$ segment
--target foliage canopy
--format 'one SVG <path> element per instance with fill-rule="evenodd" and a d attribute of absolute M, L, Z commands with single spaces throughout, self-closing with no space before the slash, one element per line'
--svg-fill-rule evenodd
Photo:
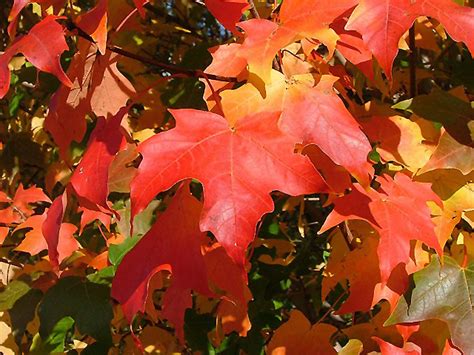
<path fill-rule="evenodd" d="M 129 354 L 133 353 L 358 354 L 472 354 L 474 326 L 474 183 L 474 10 L 472 2 L 461 0 L 110 0 L 10 0 L 0 10 L 0 338 L 1 353 Z"/>

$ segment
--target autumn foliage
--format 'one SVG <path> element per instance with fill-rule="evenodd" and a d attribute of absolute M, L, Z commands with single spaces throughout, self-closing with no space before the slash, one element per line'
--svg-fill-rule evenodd
<path fill-rule="evenodd" d="M 130 0 L 7 0 L 0 10 L 0 346 L 1 353 L 136 354 L 144 353 L 243 354 L 474 354 L 474 59 L 474 3 L 461 0 Z"/>

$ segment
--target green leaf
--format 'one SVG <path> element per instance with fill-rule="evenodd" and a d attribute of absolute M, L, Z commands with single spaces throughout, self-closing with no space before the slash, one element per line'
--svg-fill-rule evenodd
<path fill-rule="evenodd" d="M 43 296 L 43 293 L 37 289 L 31 288 L 27 293 L 18 299 L 10 310 L 8 311 L 10 318 L 15 340 L 17 344 L 22 344 L 22 339 L 25 333 L 28 323 L 34 319 L 36 312 L 37 307 Z"/>
<path fill-rule="evenodd" d="M 8 284 L 4 291 L 0 292 L 0 311 L 4 311 L 8 310 L 12 308 L 16 301 L 26 294 L 27 294 L 31 287 L 23 281 L 14 280 Z"/>
<path fill-rule="evenodd" d="M 142 212 L 135 216 L 133 226 L 134 239 L 136 236 L 140 237 L 144 235 L 151 227 L 154 221 L 155 217 L 155 211 L 160 205 L 160 201 L 154 199 Z M 122 208 L 116 210 L 120 216 L 120 219 L 117 223 L 117 227 L 119 232 L 126 237 L 130 237 L 130 213 L 131 209 L 129 200 L 127 200 L 125 204 Z"/>
<path fill-rule="evenodd" d="M 432 261 L 426 268 L 419 271 L 414 274 L 415 287 L 410 297 L 401 298 L 394 312 L 384 325 L 392 325 L 398 323 L 417 322 L 429 319 L 438 319 L 446 322 L 450 331 L 453 344 L 459 348 L 466 354 L 474 354 L 474 343 L 471 338 L 474 333 L 474 262 L 466 268 L 459 266 L 456 261 L 449 257 L 444 257 L 444 265 L 440 264 L 439 258 L 434 257 Z M 406 298 L 410 298 L 408 305 Z"/>
<path fill-rule="evenodd" d="M 52 333 L 55 326 L 61 319 L 68 316 L 73 318 L 80 333 L 89 335 L 101 342 L 107 344 L 111 344 L 111 340 L 110 323 L 113 317 L 112 307 L 110 303 L 110 289 L 105 285 L 93 283 L 85 279 L 78 277 L 66 277 L 59 280 L 57 284 L 48 290 L 39 308 L 40 328 L 40 336 L 45 339 Z"/>
<path fill-rule="evenodd" d="M 428 95 L 421 95 L 414 98 L 397 103 L 391 108 L 407 111 L 415 114 L 431 121 L 442 123 L 448 133 L 460 143 L 469 146 L 473 146 L 473 140 L 470 134 L 470 130 L 468 124 L 474 120 L 474 111 L 469 102 L 464 101 L 442 90 L 435 90 Z"/>
<path fill-rule="evenodd" d="M 112 282 L 112 280 L 115 274 L 115 270 L 114 266 L 109 266 L 92 274 L 87 275 L 87 279 L 93 283 L 109 285 L 110 286 Z"/>
<path fill-rule="evenodd" d="M 20 104 L 22 100 L 25 96 L 25 93 L 23 92 L 19 92 L 14 95 L 9 103 L 9 109 L 8 107 L 9 115 L 12 116 L 16 116 L 17 113 L 20 106 Z"/>
<path fill-rule="evenodd" d="M 348 343 L 337 353 L 340 355 L 358 355 L 362 353 L 363 349 L 363 344 L 360 340 L 356 339 L 350 339 Z"/>
<path fill-rule="evenodd" d="M 125 255 L 135 246 L 140 239 L 141 238 L 135 237 L 131 238 L 126 238 L 121 244 L 117 244 L 111 245 L 110 246 L 108 255 L 110 263 L 115 267 L 115 271 L 116 269 L 122 260 Z"/>
<path fill-rule="evenodd" d="M 30 348 L 30 354 L 35 355 L 49 354 L 58 353 L 62 353 L 64 350 L 65 341 L 69 332 L 73 326 L 74 322 L 73 318 L 69 317 L 65 317 L 56 324 L 47 338 L 44 341 L 39 334 L 36 334 L 33 340 L 32 344 Z"/>

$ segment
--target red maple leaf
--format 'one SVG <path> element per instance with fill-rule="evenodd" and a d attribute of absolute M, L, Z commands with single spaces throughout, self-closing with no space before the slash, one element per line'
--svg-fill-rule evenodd
<path fill-rule="evenodd" d="M 62 26 L 55 21 L 61 17 L 50 15 L 34 26 L 29 33 L 16 40 L 0 57 L 0 98 L 4 97 L 8 91 L 10 83 L 10 73 L 8 65 L 12 57 L 18 53 L 22 53 L 27 59 L 32 64 L 40 70 L 53 74 L 66 86 L 71 87 L 72 83 L 62 69 L 60 61 L 60 55 L 65 51 L 69 49 L 64 37 L 64 32 Z M 46 37 L 49 40 L 45 41 Z"/>
<path fill-rule="evenodd" d="M 141 144 L 138 149 L 143 156 L 143 160 L 131 185 L 132 217 L 144 209 L 157 193 L 169 189 L 175 183 L 188 178 L 197 178 L 204 186 L 204 207 L 201 218 L 200 226 L 203 231 L 210 230 L 234 261 L 244 269 L 246 247 L 253 240 L 257 223 L 264 214 L 273 210 L 273 202 L 269 194 L 275 189 L 291 195 L 298 195 L 325 191 L 327 186 L 308 158 L 294 153 L 295 138 L 281 131 L 278 126 L 279 112 L 266 112 L 244 117 L 231 126 L 222 116 L 209 112 L 188 109 L 171 111 L 176 120 L 176 129 L 158 134 Z"/>
<path fill-rule="evenodd" d="M 10 11 L 8 18 L 9 23 L 8 28 L 8 33 L 11 38 L 15 37 L 20 13 L 27 5 L 33 2 L 40 4 L 43 10 L 44 10 L 52 6 L 55 14 L 59 12 L 64 3 L 64 0 L 39 0 L 35 1 L 29 0 L 14 0 L 13 5 Z"/>
<path fill-rule="evenodd" d="M 55 271 L 59 271 L 59 252 L 58 247 L 60 243 L 60 239 L 61 235 L 60 232 L 63 218 L 67 203 L 67 195 L 65 191 L 64 193 L 56 198 L 53 202 L 51 206 L 46 212 L 46 217 L 41 227 L 42 233 L 46 242 L 48 246 L 48 253 L 50 261 L 52 266 Z"/>
<path fill-rule="evenodd" d="M 334 209 L 326 220 L 319 233 L 323 232 L 345 220 L 360 219 L 367 221 L 379 232 L 380 239 L 377 251 L 380 264 L 381 280 L 384 285 L 387 281 L 391 273 L 399 263 L 408 263 L 410 255 L 410 241 L 416 239 L 435 249 L 441 255 L 442 251 L 434 230 L 434 224 L 431 219 L 430 212 L 426 201 L 433 201 L 442 206 L 442 202 L 436 194 L 430 189 L 429 185 L 412 181 L 409 177 L 403 174 L 397 174 L 394 180 L 386 175 L 382 176 L 379 181 L 381 185 L 380 192 L 370 188 L 366 191 L 357 184 L 354 184 L 354 191 L 336 200 L 334 204 Z"/>
<path fill-rule="evenodd" d="M 108 210 L 107 200 L 108 192 L 108 180 L 109 168 L 124 139 L 124 137 L 120 129 L 122 120 L 127 113 L 129 107 L 124 107 L 116 115 L 107 119 L 100 117 L 93 132 L 86 152 L 71 178 L 70 183 L 75 192 L 80 198 L 80 204 L 90 209 L 102 208 Z"/>
<path fill-rule="evenodd" d="M 391 78 L 392 65 L 397 54 L 399 40 L 419 16 L 427 16 L 432 17 L 440 21 L 454 40 L 465 42 L 471 52 L 474 53 L 474 40 L 472 36 L 474 29 L 474 9 L 456 4 L 453 0 L 448 0 L 361 0 L 349 19 L 345 29 L 358 31 L 389 78 Z"/>
<path fill-rule="evenodd" d="M 106 51 L 107 41 L 107 32 L 108 16 L 107 14 L 108 0 L 98 0 L 96 6 L 88 12 L 77 19 L 77 24 L 80 28 L 91 36 L 94 40 L 101 54 L 104 55 Z"/>
<path fill-rule="evenodd" d="M 25 237 L 19 245 L 14 250 L 30 253 L 31 255 L 35 255 L 48 248 L 48 244 L 42 231 L 42 227 L 47 217 L 46 213 L 41 215 L 34 215 L 28 218 L 27 220 L 16 227 L 15 231 L 22 229 L 30 228 L 32 229 L 25 233 Z M 68 223 L 62 223 L 60 227 L 58 242 L 57 247 L 58 257 L 57 261 L 60 263 L 78 249 L 79 245 L 73 234 L 77 231 L 77 227 L 75 225 Z"/>
<path fill-rule="evenodd" d="M 208 9 L 219 21 L 223 26 L 232 31 L 235 32 L 236 28 L 236 24 L 242 16 L 243 12 L 249 8 L 249 3 L 245 0 L 205 0 L 205 3 Z"/>
<path fill-rule="evenodd" d="M 30 205 L 34 203 L 43 202 L 51 202 L 48 196 L 46 196 L 42 189 L 34 186 L 24 189 L 22 184 L 20 184 L 12 200 L 9 196 L 0 190 L 0 203 L 4 203 L 8 204 L 6 208 L 0 210 L 0 223 L 9 224 L 25 222 L 26 218 L 32 215 L 33 209 Z"/>
<path fill-rule="evenodd" d="M 162 316 L 171 321 L 175 326 L 178 337 L 183 341 L 184 337 L 184 311 L 192 306 L 191 289 L 204 295 L 213 296 L 208 287 L 208 281 L 206 267 L 201 250 L 201 247 L 207 236 L 199 230 L 199 217 L 202 205 L 198 200 L 191 195 L 187 186 L 179 189 L 172 201 L 164 213 L 160 215 L 151 229 L 124 258 L 119 266 L 112 285 L 112 296 L 121 303 L 126 317 L 130 322 L 138 311 L 144 312 L 146 299 L 148 292 L 149 282 L 153 275 L 162 270 L 172 271 L 172 281 L 164 296 Z"/>
<path fill-rule="evenodd" d="M 110 114 L 114 115 L 124 106 L 130 97 L 135 91 L 131 84 L 117 68 L 118 55 L 108 51 L 104 56 L 97 54 L 97 47 L 81 39 L 78 43 L 79 51 L 74 57 L 68 71 L 68 75 L 73 79 L 72 87 L 61 86 L 51 99 L 49 110 L 45 123 L 46 130 L 50 132 L 55 142 L 59 147 L 60 154 L 66 161 L 68 148 L 72 141 L 80 142 L 84 137 L 86 130 L 85 114 L 93 112 L 98 116 L 106 117 Z"/>
<path fill-rule="evenodd" d="M 281 127 L 300 139 L 302 144 L 314 143 L 335 163 L 344 167 L 365 186 L 369 185 L 374 170 L 366 158 L 371 150 L 371 146 L 368 139 L 361 130 L 360 126 L 345 107 L 343 103 L 333 90 L 333 84 L 339 78 L 324 74 L 316 87 L 311 88 L 303 84 L 291 85 L 286 92 L 284 109 L 281 121 Z"/>

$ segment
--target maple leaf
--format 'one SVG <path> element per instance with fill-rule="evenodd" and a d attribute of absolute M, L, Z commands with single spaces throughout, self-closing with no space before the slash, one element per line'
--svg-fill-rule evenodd
<path fill-rule="evenodd" d="M 305 353 L 317 355 L 337 354 L 330 342 L 330 338 L 337 330 L 334 326 L 322 323 L 311 326 L 311 324 L 301 312 L 297 310 L 292 310 L 290 314 L 290 319 L 276 330 L 267 348 L 267 353 L 272 354 L 301 354 Z"/>
<path fill-rule="evenodd" d="M 242 336 L 246 336 L 251 327 L 251 324 L 247 312 L 247 304 L 252 299 L 252 295 L 246 284 L 246 280 L 242 276 L 241 270 L 229 257 L 222 246 L 218 243 L 214 243 L 213 245 L 204 247 L 204 260 L 206 264 L 208 278 L 211 289 L 215 294 L 221 295 L 221 301 L 217 309 L 217 316 L 220 320 L 224 334 L 228 334 L 234 331 L 238 332 Z"/>
<path fill-rule="evenodd" d="M 359 32 L 346 30 L 345 28 L 349 16 L 352 11 L 350 10 L 337 18 L 330 26 L 337 34 L 339 38 L 336 44 L 336 47 L 343 56 L 353 64 L 357 66 L 369 79 L 373 80 L 374 76 L 372 61 L 372 54 L 365 44 Z"/>
<path fill-rule="evenodd" d="M 3 98 L 9 90 L 10 82 L 10 72 L 8 66 L 10 60 L 18 53 L 22 53 L 27 59 L 32 64 L 40 70 L 53 74 L 66 86 L 71 87 L 72 83 L 63 70 L 60 63 L 60 55 L 65 51 L 69 49 L 64 37 L 63 27 L 56 22 L 60 17 L 50 15 L 37 24 L 25 35 L 13 42 L 0 57 L 0 98 Z M 43 40 L 48 37 L 48 42 Z"/>
<path fill-rule="evenodd" d="M 90 35 L 94 40 L 101 54 L 104 55 L 106 51 L 107 41 L 107 30 L 108 18 L 107 14 L 108 0 L 98 0 L 96 6 L 88 12 L 77 19 L 77 26 Z"/>
<path fill-rule="evenodd" d="M 228 77 L 239 77 L 241 73 L 245 70 L 247 63 L 245 59 L 238 56 L 237 54 L 240 49 L 240 45 L 236 43 L 229 44 L 226 44 L 208 49 L 212 57 L 212 62 L 206 69 L 206 73 Z M 210 80 L 211 88 L 207 82 L 207 80 L 202 80 L 206 86 L 206 90 L 203 96 L 208 99 L 213 99 L 213 90 L 216 92 L 224 88 L 232 84 L 220 81 Z"/>
<path fill-rule="evenodd" d="M 414 274 L 415 287 L 408 297 L 409 301 L 402 297 L 397 307 L 385 324 L 390 325 L 397 323 L 409 323 L 421 321 L 427 319 L 440 319 L 447 323 L 451 334 L 453 344 L 467 354 L 473 353 L 474 345 L 471 337 L 474 326 L 473 298 L 474 266 L 472 262 L 466 267 L 459 266 L 456 261 L 449 257 L 444 257 L 442 266 L 439 258 L 434 257 L 428 267 Z"/>
<path fill-rule="evenodd" d="M 327 189 L 325 183 L 308 158 L 294 153 L 294 138 L 282 132 L 277 126 L 279 113 L 261 113 L 244 117 L 231 126 L 222 116 L 209 112 L 187 109 L 171 111 L 176 120 L 176 129 L 158 134 L 141 144 L 138 149 L 144 158 L 131 185 L 132 218 L 146 207 L 156 194 L 169 188 L 179 181 L 189 178 L 196 178 L 203 184 L 205 197 L 200 226 L 203 231 L 208 230 L 213 233 L 235 262 L 243 268 L 247 246 L 253 240 L 257 223 L 264 214 L 273 210 L 273 202 L 269 194 L 275 189 L 291 195 L 320 192 Z"/>
<path fill-rule="evenodd" d="M 8 33 L 11 38 L 15 37 L 16 33 L 16 29 L 18 24 L 18 20 L 20 12 L 29 4 L 33 2 L 41 5 L 44 10 L 52 6 L 55 14 L 57 14 L 64 3 L 64 0 L 39 0 L 35 1 L 29 0 L 14 0 L 13 5 L 8 16 L 8 21 L 10 22 L 8 26 Z"/>
<path fill-rule="evenodd" d="M 281 9 L 279 18 L 282 26 L 296 34 L 296 38 L 300 39 L 304 37 L 310 38 L 314 38 L 322 42 L 328 49 L 329 53 L 329 57 L 331 57 L 338 41 L 339 37 L 333 29 L 329 27 L 332 22 L 347 11 L 355 6 L 359 0 L 334 0 L 329 3 L 315 0 L 288 0 L 283 2 Z"/>
<path fill-rule="evenodd" d="M 325 154 L 321 150 L 318 146 L 312 144 L 307 146 L 303 150 L 303 154 L 308 156 L 311 160 L 313 164 L 323 176 L 327 184 L 334 192 L 339 193 L 344 193 L 346 189 L 350 188 L 352 184 L 350 175 L 345 168 L 341 166 L 336 164 Z"/>
<path fill-rule="evenodd" d="M 367 352 L 379 350 L 378 344 L 374 339 L 374 335 L 385 340 L 393 344 L 402 346 L 404 341 L 396 326 L 393 325 L 384 327 L 384 323 L 390 315 L 390 305 L 386 302 L 382 302 L 380 305 L 380 311 L 367 322 L 355 324 L 342 330 L 350 339 L 357 339 L 361 340 L 364 346 L 364 351 Z"/>
<path fill-rule="evenodd" d="M 240 19 L 245 11 L 250 8 L 250 6 L 247 0 L 205 0 L 206 5 L 211 14 L 217 18 L 221 24 L 232 32 L 236 32 L 236 24 Z"/>
<path fill-rule="evenodd" d="M 84 200 L 88 203 L 104 209 L 109 210 L 107 203 L 108 191 L 108 183 L 109 167 L 124 141 L 124 137 L 120 129 L 122 120 L 128 111 L 128 106 L 120 110 L 116 115 L 107 119 L 102 117 L 98 120 L 85 153 L 82 159 L 71 178 L 70 183 L 75 192 L 80 198 L 80 203 Z"/>
<path fill-rule="evenodd" d="M 121 303 L 127 319 L 131 322 L 135 314 L 139 311 L 144 312 L 149 281 L 154 274 L 162 270 L 171 271 L 173 276 L 171 284 L 164 294 L 162 316 L 174 323 L 179 340 L 184 341 L 184 310 L 192 306 L 191 289 L 204 295 L 213 296 L 208 287 L 208 281 L 206 267 L 201 250 L 201 245 L 207 237 L 199 229 L 199 217 L 202 205 L 199 201 L 190 194 L 187 185 L 180 188 L 164 213 L 160 215 L 151 229 L 123 259 L 118 267 L 112 286 L 112 296 Z"/>
<path fill-rule="evenodd" d="M 10 228 L 1 226 L 0 229 L 0 244 L 4 243 L 4 242 L 7 237 L 9 233 L 9 229 Z"/>
<path fill-rule="evenodd" d="M 316 38 L 327 46 L 331 54 L 333 53 L 339 36 L 328 26 L 338 17 L 357 4 L 357 0 L 337 0 L 326 3 L 316 0 L 290 1 L 283 2 L 279 18 L 279 24 L 263 19 L 254 19 L 236 24 L 245 31 L 245 39 L 237 55 L 247 60 L 250 74 L 249 78 L 256 86 L 261 87 L 262 83 L 270 83 L 271 77 L 272 61 L 279 50 L 293 41 L 305 37 Z"/>
<path fill-rule="evenodd" d="M 54 140 L 59 147 L 61 156 L 66 160 L 68 148 L 72 141 L 80 142 L 83 138 L 86 131 L 85 115 L 93 111 L 98 116 L 106 117 L 110 114 L 114 115 L 125 105 L 127 100 L 136 92 L 131 84 L 117 68 L 118 55 L 108 51 L 104 56 L 96 54 L 96 47 L 85 41 L 80 40 L 78 44 L 79 50 L 74 57 L 68 72 L 73 81 L 72 87 L 61 86 L 59 90 L 52 97 L 48 114 L 45 123 L 45 129 L 50 132 Z"/>
<path fill-rule="evenodd" d="M 42 233 L 47 243 L 48 247 L 48 253 L 51 264 L 56 273 L 59 269 L 59 256 L 58 247 L 60 240 L 60 231 L 64 214 L 66 208 L 67 202 L 67 193 L 65 192 L 56 198 L 46 213 L 46 217 L 41 227 Z"/>
<path fill-rule="evenodd" d="M 81 207 L 78 209 L 81 213 L 82 211 L 80 225 L 79 234 L 82 234 L 83 230 L 84 230 L 85 226 L 97 220 L 100 221 L 105 228 L 110 231 L 111 217 L 111 215 L 100 211 L 95 210 L 91 210 L 85 207 Z"/>
<path fill-rule="evenodd" d="M 150 2 L 148 1 L 150 0 L 133 0 L 133 2 L 135 5 L 139 13 L 142 18 L 145 16 L 145 12 L 144 5 Z"/>
<path fill-rule="evenodd" d="M 303 84 L 290 85 L 286 93 L 283 113 L 280 124 L 283 129 L 302 140 L 301 143 L 306 144 L 311 143 L 315 144 L 335 163 L 344 167 L 365 186 L 369 185 L 374 170 L 366 158 L 371 150 L 371 146 L 367 138 L 362 132 L 358 123 L 347 110 L 342 102 L 333 90 L 333 85 L 337 78 L 325 74 L 315 88 L 311 88 Z"/>
<path fill-rule="evenodd" d="M 380 64 L 387 76 L 391 79 L 392 66 L 398 50 L 398 44 L 401 37 L 412 25 L 419 16 L 427 16 L 432 17 L 440 21 L 454 40 L 465 42 L 471 52 L 474 53 L 474 42 L 471 35 L 474 31 L 474 24 L 472 20 L 474 16 L 474 9 L 456 4 L 453 0 L 449 0 L 360 0 L 358 5 L 353 12 L 346 26 L 347 30 L 354 30 L 360 33 L 366 44 Z"/>
<path fill-rule="evenodd" d="M 25 233 L 25 237 L 21 243 L 14 250 L 26 252 L 32 255 L 36 255 L 42 251 L 48 249 L 48 244 L 42 230 L 42 226 L 46 219 L 46 213 L 39 215 L 34 215 L 30 217 L 24 222 L 17 226 L 14 231 L 15 231 L 27 228 L 31 228 L 31 230 Z M 60 226 L 57 249 L 58 253 L 58 263 L 60 263 L 78 249 L 79 245 L 73 234 L 77 231 L 77 227 L 75 225 L 68 223 L 62 223 Z"/>
<path fill-rule="evenodd" d="M 357 5 L 358 0 L 339 0 L 331 1 L 331 3 L 323 3 L 317 0 L 287 0 L 282 5 L 280 13 L 280 20 L 283 26 L 291 28 L 305 37 L 315 37 L 315 34 L 348 10 Z"/>
<path fill-rule="evenodd" d="M 22 223 L 23 221 L 33 213 L 33 208 L 29 205 L 40 202 L 51 202 L 48 196 L 46 196 L 42 189 L 34 186 L 24 189 L 22 184 L 20 183 L 13 198 L 8 197 L 5 193 L 0 191 L 0 203 L 5 203 L 9 205 L 5 208 L 0 210 L 0 222 L 6 224 Z"/>
<path fill-rule="evenodd" d="M 457 349 L 452 346 L 449 340 L 446 340 L 445 346 L 443 349 L 443 355 L 462 355 L 462 353 Z"/>
<path fill-rule="evenodd" d="M 441 90 L 435 89 L 428 95 L 420 95 L 408 100 L 402 101 L 391 107 L 412 113 L 431 121 L 441 123 L 448 133 L 459 143 L 474 148 L 474 141 L 471 135 L 469 126 L 474 119 L 474 110 L 467 98 L 463 99 Z M 433 102 L 438 103 L 433 108 Z"/>
<path fill-rule="evenodd" d="M 418 173 L 421 174 L 438 169 L 457 169 L 464 175 L 470 174 L 474 169 L 474 147 L 471 147 L 461 144 L 457 141 L 447 132 L 444 132 L 441 137 L 438 145 L 427 163 Z"/>
<path fill-rule="evenodd" d="M 371 189 L 365 190 L 355 183 L 354 189 L 351 193 L 336 200 L 334 209 L 327 218 L 319 233 L 323 232 L 345 220 L 356 219 L 361 219 L 370 223 L 380 233 L 380 239 L 377 251 L 380 263 L 381 280 L 383 284 L 387 282 L 391 273 L 399 263 L 408 263 L 410 254 L 410 240 L 416 239 L 435 249 L 442 256 L 442 251 L 434 230 L 434 224 L 431 218 L 429 209 L 426 203 L 431 200 L 442 207 L 442 203 L 438 196 L 427 185 L 413 181 L 407 176 L 403 174 L 397 174 L 393 180 L 387 175 L 382 176 L 380 180 L 381 188 L 380 192 Z"/>
<path fill-rule="evenodd" d="M 262 19 L 254 19 L 238 23 L 238 26 L 244 30 L 245 34 L 245 39 L 236 55 L 246 60 L 248 64 L 249 78 L 257 87 L 262 88 L 262 85 L 271 81 L 271 72 L 273 59 L 279 50 L 287 44 L 291 42 L 295 35 L 292 31 L 280 27 L 275 23 L 271 21 Z"/>
<path fill-rule="evenodd" d="M 380 348 L 382 355 L 422 355 L 421 348 L 415 344 L 411 343 L 405 343 L 402 349 L 377 337 L 372 337 L 378 344 Z"/>
<path fill-rule="evenodd" d="M 307 75 L 296 75 L 286 80 L 281 73 L 272 70 L 272 83 L 266 86 L 266 98 L 262 97 L 259 91 L 252 84 L 246 84 L 234 90 L 226 90 L 221 93 L 221 102 L 225 117 L 231 124 L 240 117 L 253 112 L 259 112 L 272 111 L 278 109 L 283 112 L 279 124 L 282 129 L 295 137 L 295 143 L 314 144 L 337 165 L 342 166 L 359 180 L 364 186 L 368 186 L 370 179 L 373 174 L 373 169 L 367 158 L 371 148 L 369 141 L 362 131 L 359 124 L 349 112 L 334 91 L 333 85 L 337 78 L 331 75 L 323 75 L 318 84 L 314 87 L 314 79 Z M 330 164 L 324 164 L 327 169 Z"/>
<path fill-rule="evenodd" d="M 325 298 L 334 287 L 343 280 L 348 279 L 350 295 L 338 310 L 337 314 L 353 313 L 357 311 L 369 311 L 383 299 L 387 300 L 393 310 L 401 295 L 407 290 L 408 282 L 407 268 L 400 264 L 392 273 L 386 285 L 382 285 L 380 277 L 379 258 L 377 254 L 377 248 L 379 243 L 377 234 L 369 224 L 363 221 L 352 221 L 345 226 L 345 232 L 354 238 L 351 244 L 354 249 L 350 250 L 340 228 L 336 229 L 331 237 L 332 252 L 325 271 L 326 275 L 322 283 L 322 297 Z M 356 243 L 356 239 L 362 241 Z"/>
<path fill-rule="evenodd" d="M 108 188 L 109 192 L 113 192 L 130 193 L 130 184 L 136 172 L 136 168 L 132 164 L 135 159 L 137 159 L 138 155 L 135 144 L 127 144 L 121 147 L 119 152 L 117 153 L 109 167 L 108 176 Z"/>
<path fill-rule="evenodd" d="M 362 122 L 363 129 L 372 142 L 376 143 L 377 150 L 384 162 L 394 161 L 403 165 L 411 171 L 415 172 L 421 168 L 428 160 L 434 149 L 434 145 L 427 142 L 423 136 L 420 125 L 410 120 L 400 116 L 393 115 L 387 117 L 379 116 L 375 116 L 366 121 Z"/>
<path fill-rule="evenodd" d="M 322 299 L 326 298 L 330 290 L 334 288 L 341 280 L 347 278 L 350 285 L 350 295 L 343 305 L 338 311 L 339 314 L 350 313 L 357 311 L 369 311 L 372 306 L 372 302 L 376 285 L 380 280 L 380 271 L 378 265 L 379 261 L 376 252 L 378 241 L 374 236 L 368 236 L 363 240 L 362 244 L 354 250 L 343 255 L 338 255 L 344 250 L 341 246 L 340 240 L 333 240 L 341 234 L 337 234 L 332 237 L 333 253 L 332 253 L 325 271 L 328 275 L 323 279 L 322 286 Z"/>

